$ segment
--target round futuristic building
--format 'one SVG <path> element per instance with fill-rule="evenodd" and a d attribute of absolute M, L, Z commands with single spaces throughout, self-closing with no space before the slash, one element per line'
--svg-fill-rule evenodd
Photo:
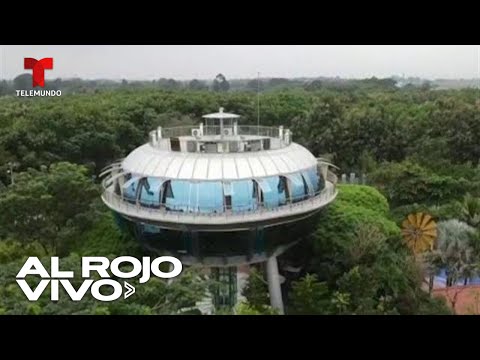
<path fill-rule="evenodd" d="M 178 257 L 185 265 L 200 265 L 218 270 L 259 262 L 266 262 L 272 305 L 282 310 L 281 296 L 276 257 L 297 240 L 296 233 L 303 231 L 303 220 L 314 214 L 334 200 L 336 196 L 336 176 L 328 169 L 332 165 L 314 157 L 307 149 L 291 141 L 292 133 L 283 127 L 241 126 L 237 123 L 239 116 L 224 112 L 221 107 L 219 112 L 203 116 L 204 120 L 198 127 L 159 128 L 150 133 L 149 142 L 131 152 L 125 159 L 111 165 L 102 173 L 104 190 L 102 199 L 124 225 L 131 228 L 145 248 Z"/>

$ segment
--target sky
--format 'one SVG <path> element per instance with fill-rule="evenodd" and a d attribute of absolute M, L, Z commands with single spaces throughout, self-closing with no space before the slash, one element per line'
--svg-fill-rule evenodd
<path fill-rule="evenodd" d="M 319 77 L 366 78 L 374 76 L 381 78 L 393 76 L 419 77 L 429 79 L 480 78 L 480 45 L 145 45 L 139 46 L 129 45 L 0 45 L 0 79 L 12 79 L 19 74 L 32 71 L 23 69 L 23 58 L 28 57 L 39 59 L 46 57 L 54 57 L 54 68 L 45 72 L 45 79 L 81 77 L 87 79 L 109 79 L 150 80 L 162 78 L 172 78 L 180 80 L 196 79 L 213 79 L 217 73 L 223 73 L 228 79 L 239 78 L 256 78 L 258 73 L 263 77 Z"/>

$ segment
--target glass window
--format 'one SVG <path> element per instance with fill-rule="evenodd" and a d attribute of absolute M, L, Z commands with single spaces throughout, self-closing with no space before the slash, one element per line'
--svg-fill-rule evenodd
<path fill-rule="evenodd" d="M 312 183 L 313 178 L 315 175 L 314 173 L 312 177 L 312 175 L 310 171 L 303 171 L 302 174 L 303 180 L 304 178 L 305 190 L 308 195 L 313 196 L 317 190 L 317 186 Z"/>
<path fill-rule="evenodd" d="M 170 185 L 172 194 L 171 198 L 167 193 L 165 204 L 169 210 L 186 212 L 189 211 L 189 207 L 190 187 L 190 183 L 186 181 L 176 180 L 170 180 Z"/>
<path fill-rule="evenodd" d="M 288 175 L 290 192 L 291 202 L 295 202 L 303 200 L 306 194 L 305 189 L 305 184 L 302 175 L 299 173 L 296 173 Z"/>
<path fill-rule="evenodd" d="M 141 205 L 151 207 L 160 207 L 160 198 L 161 188 L 163 183 L 162 179 L 150 177 L 143 179 L 141 186 L 140 193 L 140 197 L 139 197 Z"/>
<path fill-rule="evenodd" d="M 286 204 L 286 198 L 285 191 L 279 191 L 281 181 L 280 177 L 269 177 L 263 178 L 258 180 L 263 196 L 263 205 L 267 208 L 277 207 L 282 204 Z"/>
<path fill-rule="evenodd" d="M 319 174 L 316 168 L 311 168 L 306 171 L 304 176 L 307 176 L 312 186 L 314 192 L 316 193 L 321 190 L 320 183 Z"/>
<path fill-rule="evenodd" d="M 218 213 L 223 212 L 223 191 L 221 182 L 213 182 L 200 182 L 195 185 L 195 190 L 192 186 L 190 194 L 190 204 L 196 204 L 195 209 L 202 213 Z"/>
<path fill-rule="evenodd" d="M 231 181 L 232 195 L 232 211 L 237 212 L 256 210 L 257 206 L 257 200 L 255 192 L 255 188 L 252 180 L 245 180 L 241 181 Z"/>
<path fill-rule="evenodd" d="M 123 188 L 123 194 L 125 199 L 130 202 L 135 202 L 137 197 L 138 184 L 140 179 L 139 177 L 133 177 L 128 180 L 128 181 L 124 183 Z"/>

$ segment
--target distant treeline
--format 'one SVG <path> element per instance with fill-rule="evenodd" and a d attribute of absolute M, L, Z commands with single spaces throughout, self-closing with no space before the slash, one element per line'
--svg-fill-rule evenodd
<path fill-rule="evenodd" d="M 320 89 L 337 90 L 369 90 L 373 89 L 382 90 L 393 90 L 399 88 L 447 89 L 475 87 L 480 88 L 480 79 L 466 80 L 462 79 L 448 80 L 438 80 L 430 81 L 419 78 L 404 78 L 394 77 L 381 79 L 373 77 L 366 79 L 349 79 L 321 77 L 317 78 L 296 78 L 292 79 L 284 78 L 238 79 L 229 80 L 222 74 L 218 74 L 213 80 L 179 80 L 163 78 L 149 81 L 125 80 L 110 80 L 106 79 L 88 80 L 79 78 L 46 80 L 45 90 L 60 90 L 64 93 L 87 93 L 99 90 L 132 89 L 146 88 L 168 90 L 188 90 L 199 91 L 208 90 L 220 92 L 233 91 L 245 91 L 262 92 L 275 90 L 302 89 L 309 91 L 315 91 Z M 27 90 L 32 89 L 32 76 L 28 73 L 19 75 L 10 81 L 0 81 L 0 96 L 13 95 L 16 90 Z"/>

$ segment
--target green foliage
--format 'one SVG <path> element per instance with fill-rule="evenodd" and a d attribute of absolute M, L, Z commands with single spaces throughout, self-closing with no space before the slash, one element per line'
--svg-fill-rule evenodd
<path fill-rule="evenodd" d="M 332 153 L 334 162 L 346 172 L 370 171 L 376 162 L 396 162 L 415 157 L 415 161 L 433 165 L 446 161 L 451 165 L 468 164 L 477 165 L 480 156 L 476 139 L 480 138 L 478 90 L 442 91 L 397 90 L 380 79 L 358 81 L 346 87 L 330 86 L 328 82 L 322 82 L 319 91 L 302 91 L 303 84 L 293 90 L 294 80 L 272 79 L 267 82 L 263 81 L 262 86 L 269 89 L 262 93 L 262 125 L 291 125 L 295 140 L 307 146 L 316 154 Z M 0 146 L 7 155 L 7 160 L 17 160 L 23 169 L 64 161 L 93 165 L 98 170 L 115 159 L 124 156 L 147 138 L 148 131 L 159 125 L 172 126 L 179 114 L 197 118 L 205 113 L 218 110 L 219 106 L 242 115 L 245 123 L 256 123 L 256 94 L 250 91 L 220 92 L 220 84 L 229 84 L 221 75 L 217 81 L 218 92 L 200 90 L 207 85 L 194 80 L 188 85 L 181 85 L 171 79 L 163 79 L 137 87 L 133 81 L 126 86 L 95 82 L 78 86 L 93 86 L 98 89 L 93 95 L 77 88 L 71 96 L 64 86 L 74 85 L 75 81 L 61 81 L 66 94 L 58 99 L 51 98 L 28 101 L 14 97 L 0 97 Z M 182 87 L 189 87 L 194 91 L 176 90 Z M 23 84 L 31 86 L 31 78 Z M 251 88 L 245 83 L 245 91 Z"/>
<path fill-rule="evenodd" d="M 392 210 L 392 216 L 397 224 L 401 224 L 401 222 L 405 220 L 409 214 L 418 213 L 420 212 L 429 214 L 437 221 L 441 221 L 461 218 L 462 210 L 461 204 L 457 201 L 453 201 L 440 205 L 412 204 L 400 206 Z"/>
<path fill-rule="evenodd" d="M 450 309 L 447 305 L 446 300 L 442 297 L 431 297 L 426 293 L 419 294 L 420 301 L 418 301 L 419 306 L 417 312 L 416 310 L 416 315 L 454 315 Z"/>
<path fill-rule="evenodd" d="M 432 268 L 438 271 L 443 268 L 447 274 L 446 286 L 453 286 L 461 277 L 465 280 L 477 275 L 480 268 L 480 239 L 474 228 L 463 222 L 454 219 L 440 222 L 437 225 L 438 236 L 436 249 L 431 253 L 427 255 L 426 260 Z"/>
<path fill-rule="evenodd" d="M 17 241 L 9 240 L 0 241 L 0 264 L 6 264 L 13 261 L 31 256 L 39 257 L 44 255 L 44 251 L 41 246 L 37 242 L 29 243 L 25 244 Z"/>
<path fill-rule="evenodd" d="M 213 83 L 213 90 L 217 92 L 225 92 L 229 90 L 230 89 L 230 85 L 226 78 L 223 74 L 218 74 L 214 80 Z"/>
<path fill-rule="evenodd" d="M 289 314 L 304 315 L 312 315 L 327 314 L 329 313 L 330 301 L 328 286 L 324 283 L 318 281 L 317 275 L 313 274 L 307 274 L 304 278 L 292 284 L 292 291 L 290 295 Z"/>
<path fill-rule="evenodd" d="M 295 296 L 295 305 L 291 305 L 291 313 L 304 306 L 312 313 L 355 314 L 412 314 L 429 311 L 430 306 L 434 306 L 429 297 L 422 296 L 423 291 L 420 287 L 422 279 L 419 269 L 401 240 L 400 230 L 394 222 L 389 219 L 388 204 L 383 196 L 376 190 L 370 187 L 355 185 L 341 185 L 339 189 L 339 197 L 319 218 L 316 231 L 312 236 L 312 254 L 307 270 L 310 275 L 316 275 L 315 280 L 303 285 L 312 292 L 316 285 L 318 298 L 310 303 L 309 297 Z M 298 288 L 294 288 L 293 292 L 299 292 Z"/>
<path fill-rule="evenodd" d="M 414 203 L 438 204 L 450 200 L 457 199 L 467 192 L 471 185 L 466 179 L 449 176 L 438 175 L 423 167 L 410 161 L 406 161 L 399 163 L 389 163 L 383 164 L 373 173 L 369 176 L 371 180 L 387 198 L 393 206 L 399 206 Z"/>
<path fill-rule="evenodd" d="M 91 203 L 99 194 L 97 187 L 87 176 L 88 172 L 86 168 L 82 166 L 63 162 L 51 165 L 49 169 L 44 171 L 29 169 L 29 171 L 17 174 L 15 184 L 0 193 L 0 236 L 14 239 L 23 243 L 36 242 L 42 246 L 47 254 L 67 254 L 73 239 L 90 225 L 92 220 Z"/>
<path fill-rule="evenodd" d="M 257 311 L 261 312 L 265 307 L 269 305 L 269 299 L 268 286 L 266 281 L 263 277 L 262 273 L 256 267 L 252 267 L 248 278 L 247 283 L 243 289 L 242 294 L 246 298 L 248 302 L 249 307 Z"/>
<path fill-rule="evenodd" d="M 13 81 L 13 85 L 14 89 L 26 89 L 24 90 L 32 89 L 32 75 L 27 73 L 23 74 L 21 74 L 15 77 Z"/>
<path fill-rule="evenodd" d="M 111 212 L 106 212 L 104 213 L 100 213 L 98 217 L 92 225 L 90 229 L 83 234 L 78 243 L 78 248 L 77 252 L 83 256 L 107 256 L 112 254 L 121 255 L 127 254 L 132 255 L 141 256 L 142 252 L 137 241 L 133 238 L 125 231 L 121 231 L 115 222 Z"/>
<path fill-rule="evenodd" d="M 194 79 L 190 81 L 188 86 L 190 90 L 197 90 L 195 91 L 203 90 L 207 90 L 208 88 L 208 86 L 203 82 L 199 80 Z"/>
<path fill-rule="evenodd" d="M 344 204 L 367 208 L 382 215 L 387 216 L 389 212 L 389 205 L 385 197 L 373 187 L 361 185 L 352 185 L 342 184 L 337 186 L 339 194 L 335 202 L 340 202 Z"/>
<path fill-rule="evenodd" d="M 277 311 L 270 306 L 265 305 L 259 309 L 255 307 L 253 307 L 247 302 L 243 302 L 239 304 L 238 304 L 235 310 L 235 314 L 238 315 L 278 315 L 278 311 Z"/>
<path fill-rule="evenodd" d="M 480 197 L 474 197 L 470 194 L 466 194 L 462 202 L 458 204 L 461 209 L 461 214 L 460 218 L 464 220 L 468 224 L 474 227 L 480 227 Z"/>
<path fill-rule="evenodd" d="M 328 239 L 334 239 L 335 243 L 339 245 L 348 246 L 351 242 L 357 227 L 362 224 L 368 224 L 377 227 L 388 237 L 399 235 L 400 230 L 394 222 L 388 219 L 388 204 L 385 198 L 376 190 L 370 187 L 358 185 L 340 185 L 338 188 L 339 194 L 337 199 L 326 211 L 324 215 L 320 217 L 314 236 L 318 240 L 313 245 L 319 250 L 323 241 L 328 241 Z"/>

